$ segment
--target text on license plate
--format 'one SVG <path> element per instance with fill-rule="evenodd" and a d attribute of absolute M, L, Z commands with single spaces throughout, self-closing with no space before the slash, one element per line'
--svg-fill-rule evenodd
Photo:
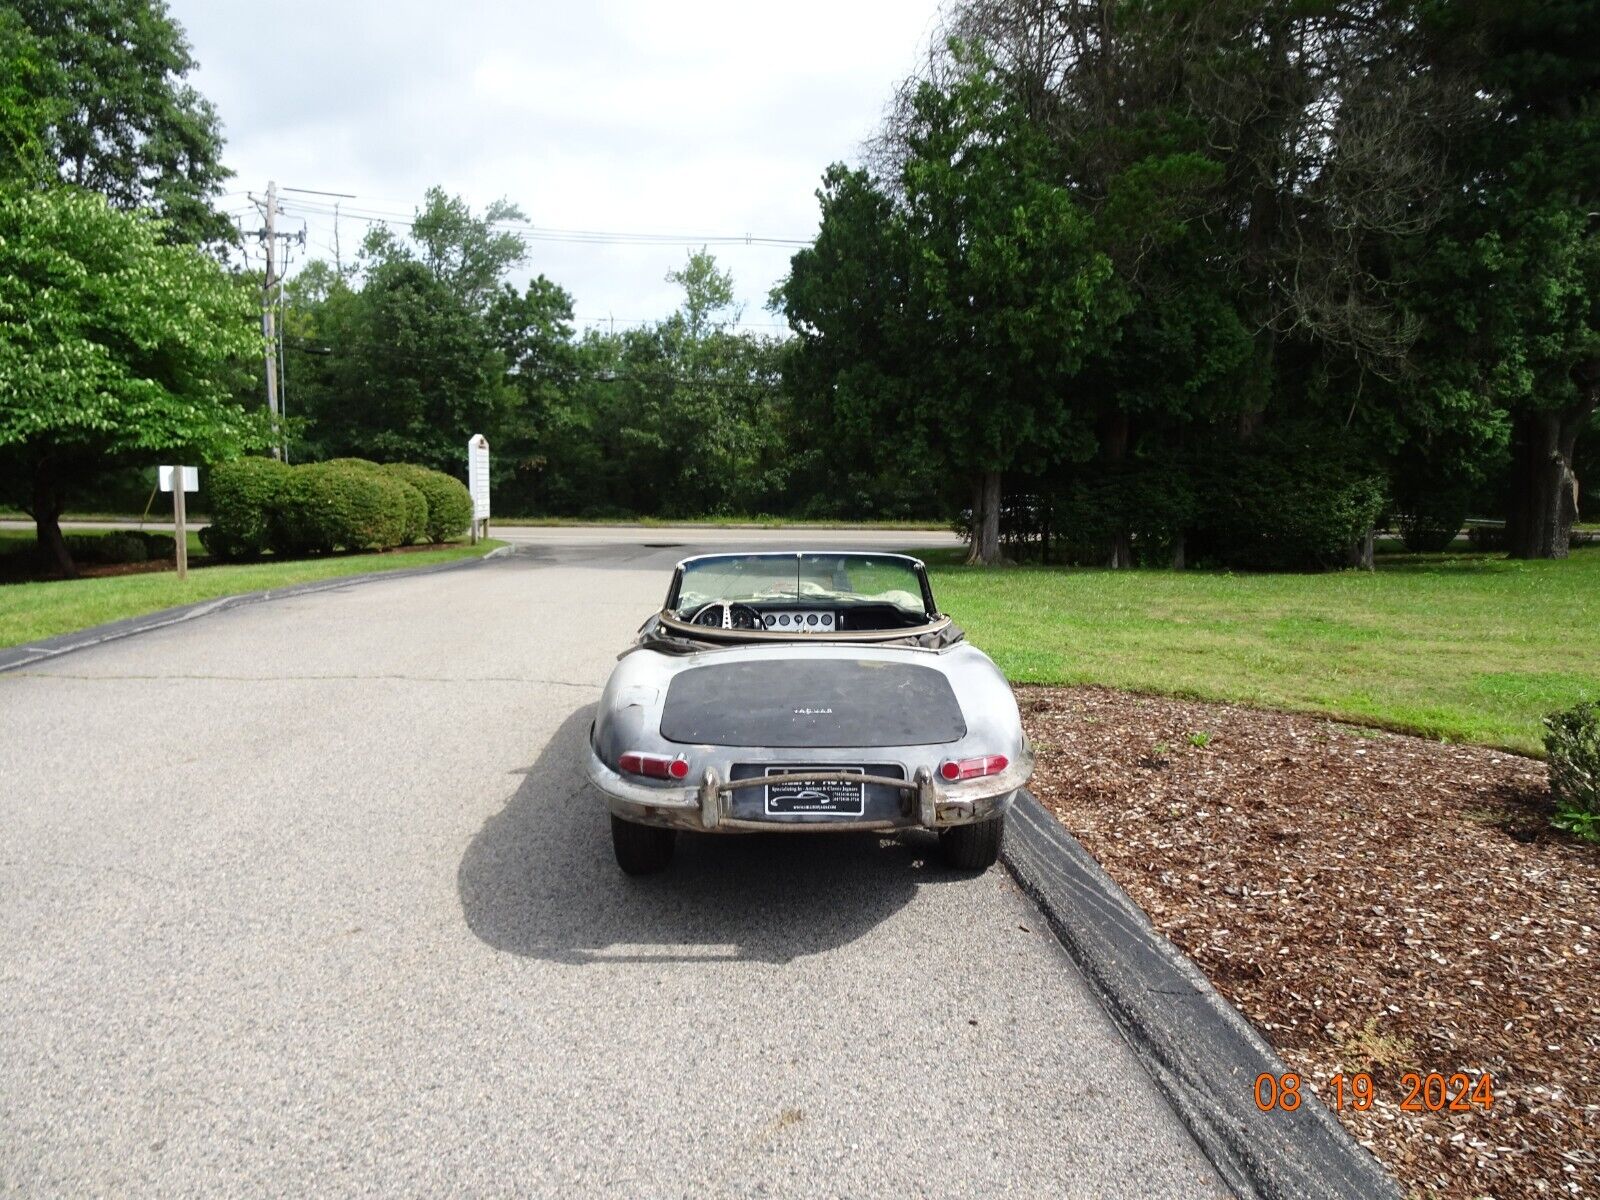
<path fill-rule="evenodd" d="M 839 780 L 797 780 L 766 784 L 765 807 L 767 815 L 819 814 L 849 816 L 862 816 L 864 811 L 864 783 Z M 845 772 L 858 775 L 865 773 L 861 767 L 806 764 L 791 766 L 769 766 L 764 770 L 767 776 L 792 774 L 807 770 L 835 774 Z"/>

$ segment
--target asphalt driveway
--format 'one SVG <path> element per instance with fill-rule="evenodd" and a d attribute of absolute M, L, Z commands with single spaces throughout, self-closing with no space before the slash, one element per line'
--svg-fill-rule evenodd
<path fill-rule="evenodd" d="M 32 1193 L 490 1193 L 652 1195 L 1196 1196 L 1220 1193 L 1215 1176 L 1003 869 L 968 878 L 938 868 L 931 838 L 685 838 L 669 875 L 633 882 L 614 869 L 603 807 L 582 790 L 578 760 L 593 705 L 616 653 L 660 599 L 680 548 L 560 539 L 467 570 L 370 584 L 241 608 L 0 675 L 0 1189 Z"/>

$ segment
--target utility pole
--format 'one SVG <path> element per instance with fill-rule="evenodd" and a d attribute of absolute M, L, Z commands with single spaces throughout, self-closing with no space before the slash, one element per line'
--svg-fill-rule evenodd
<path fill-rule="evenodd" d="M 275 219 L 277 208 L 277 190 L 275 181 L 269 181 L 266 195 L 264 232 L 266 266 L 262 310 L 262 329 L 265 341 L 266 392 L 270 420 L 274 434 L 272 453 L 274 458 L 282 458 L 277 369 L 277 341 L 275 327 L 274 294 L 276 282 L 276 242 Z"/>

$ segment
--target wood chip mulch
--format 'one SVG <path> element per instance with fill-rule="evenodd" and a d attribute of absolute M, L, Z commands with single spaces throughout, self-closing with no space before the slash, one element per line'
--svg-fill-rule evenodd
<path fill-rule="evenodd" d="M 1367 1112 L 1346 1104 L 1337 1117 L 1415 1195 L 1510 1196 L 1600 1195 L 1600 849 L 1551 830 L 1545 766 L 1536 760 L 1479 747 L 1442 744 L 1303 716 L 1084 688 L 1020 687 L 1019 702 L 1039 759 L 1033 785 L 1038 797 L 1332 1108 L 1334 1075 L 1370 1072 L 1376 1100 Z M 1405 1072 L 1493 1076 L 1493 1105 L 1487 1112 L 1402 1112 Z"/>

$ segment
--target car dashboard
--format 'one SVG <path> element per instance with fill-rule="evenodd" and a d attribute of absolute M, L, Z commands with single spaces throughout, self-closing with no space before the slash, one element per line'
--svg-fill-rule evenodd
<path fill-rule="evenodd" d="M 762 615 L 763 628 L 783 632 L 832 632 L 846 626 L 841 614 L 836 614 L 833 610 L 817 609 L 765 610 Z"/>

